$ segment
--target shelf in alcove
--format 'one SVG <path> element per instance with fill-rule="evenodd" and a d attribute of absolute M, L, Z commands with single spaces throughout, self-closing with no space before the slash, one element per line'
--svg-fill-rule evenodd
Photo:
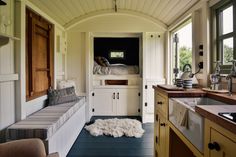
<path fill-rule="evenodd" d="M 6 45 L 9 41 L 9 39 L 14 40 L 19 40 L 21 39 L 10 35 L 0 33 L 0 46 Z"/>

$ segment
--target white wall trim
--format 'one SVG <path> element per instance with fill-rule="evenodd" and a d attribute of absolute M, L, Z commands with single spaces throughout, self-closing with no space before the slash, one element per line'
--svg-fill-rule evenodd
<path fill-rule="evenodd" d="M 0 82 L 2 82 L 13 81 L 18 80 L 18 74 L 6 74 L 4 75 L 0 75 Z"/>
<path fill-rule="evenodd" d="M 89 14 L 74 18 L 73 20 L 65 25 L 64 26 L 66 30 L 70 30 L 71 29 L 77 25 L 90 19 L 102 16 L 113 15 L 124 15 L 136 17 L 143 19 L 152 23 L 156 25 L 162 29 L 163 31 L 167 30 L 167 25 L 160 21 L 154 18 L 144 14 L 133 11 L 121 10 L 120 8 L 119 12 L 114 12 L 114 10 L 108 10 L 98 11 L 90 13 Z"/>

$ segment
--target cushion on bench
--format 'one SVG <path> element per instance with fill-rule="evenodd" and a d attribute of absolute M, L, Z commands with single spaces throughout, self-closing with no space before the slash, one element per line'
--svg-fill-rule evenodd
<path fill-rule="evenodd" d="M 45 140 L 49 138 L 67 121 L 74 113 L 78 111 L 81 106 L 85 103 L 85 97 L 78 97 L 80 98 L 76 101 L 62 104 L 53 106 L 49 106 L 29 116 L 25 119 L 18 122 L 8 127 L 7 132 L 7 139 L 9 140 L 13 140 L 27 138 L 39 138 L 43 140 Z"/>

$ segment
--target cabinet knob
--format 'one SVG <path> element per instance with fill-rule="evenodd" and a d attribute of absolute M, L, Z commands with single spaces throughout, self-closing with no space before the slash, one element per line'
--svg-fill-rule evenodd
<path fill-rule="evenodd" d="M 164 123 L 160 123 L 160 126 L 166 126 L 166 124 Z"/>
<path fill-rule="evenodd" d="M 157 104 L 162 105 L 163 103 L 164 102 L 158 101 Z"/>
<path fill-rule="evenodd" d="M 214 150 L 215 149 L 217 151 L 221 150 L 220 149 L 220 145 L 216 142 L 212 142 L 214 143 L 208 143 L 208 147 L 210 150 Z"/>

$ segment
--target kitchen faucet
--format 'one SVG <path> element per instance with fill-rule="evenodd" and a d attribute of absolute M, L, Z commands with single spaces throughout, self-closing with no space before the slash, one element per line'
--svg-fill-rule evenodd
<path fill-rule="evenodd" d="M 217 61 L 213 63 L 216 63 L 216 65 L 214 73 L 210 75 L 211 84 L 211 88 L 214 90 L 218 90 L 218 87 L 221 80 L 220 71 L 221 73 L 220 64 L 221 66 L 221 61 Z"/>
<path fill-rule="evenodd" d="M 228 80 L 228 84 L 229 96 L 233 95 L 232 94 L 232 85 L 233 83 L 232 78 L 236 78 L 236 60 L 232 60 L 231 63 L 232 61 L 232 67 L 230 72 L 227 76 L 226 79 Z"/>

